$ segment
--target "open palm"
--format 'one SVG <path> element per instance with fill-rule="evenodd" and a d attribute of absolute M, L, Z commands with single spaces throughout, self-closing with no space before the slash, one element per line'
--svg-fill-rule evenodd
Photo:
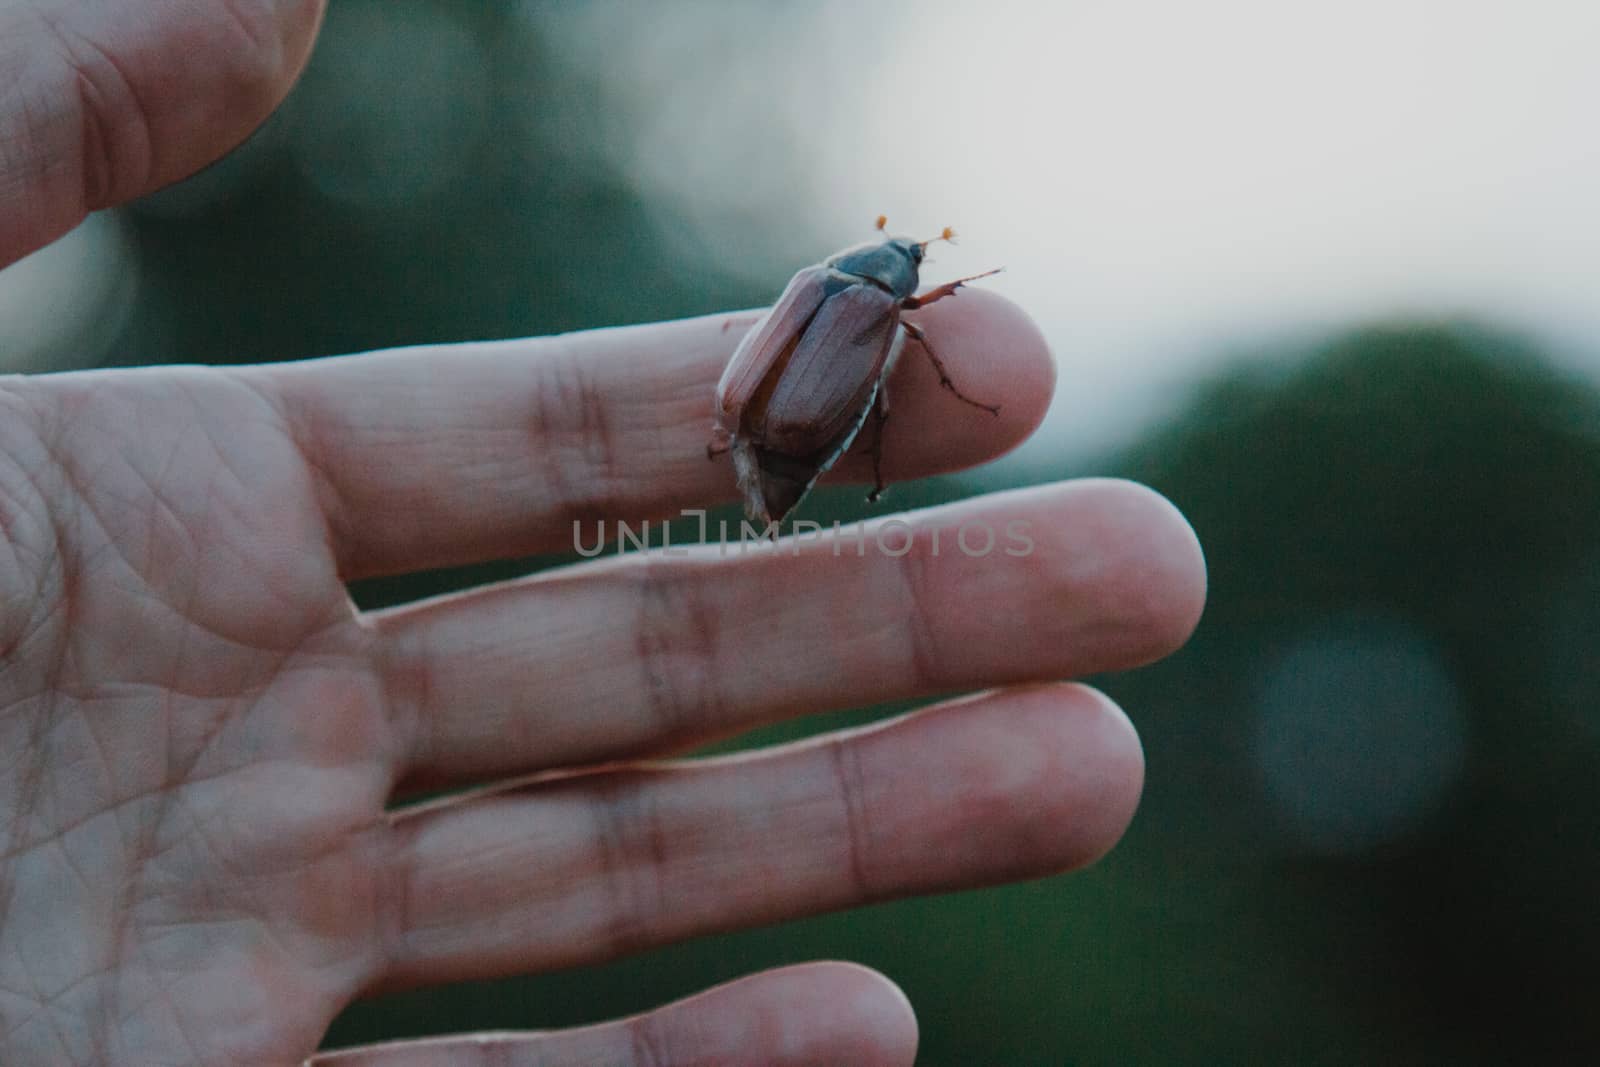
<path fill-rule="evenodd" d="M 914 547 L 903 555 L 814 543 L 757 552 L 618 557 L 375 615 L 354 610 L 349 579 L 570 547 L 574 523 L 668 515 L 731 495 L 731 472 L 704 459 L 712 385 L 749 316 L 716 317 L 549 339 L 422 349 L 237 370 L 179 367 L 0 380 L 0 1063 L 298 1065 L 350 1000 L 383 989 L 572 966 L 693 935 L 895 896 L 1041 875 L 1087 863 L 1115 843 L 1138 801 L 1142 757 L 1126 718 L 1093 690 L 1048 680 L 1147 662 L 1182 643 L 1204 601 L 1204 567 L 1189 527 L 1165 501 L 1125 482 L 1082 482 L 998 495 L 907 517 Z M 272 107 L 310 47 L 316 4 L 169 2 L 8 8 L 11 34 L 39 34 L 21 70 L 58 109 L 0 116 L 0 131 L 29 128 L 0 183 L 0 250 L 9 260 L 53 238 L 91 209 L 175 179 L 231 145 Z M 851 964 L 822 963 L 757 975 L 639 1018 L 566 1033 L 452 1039 L 328 1054 L 338 1064 L 904 1064 L 915 1054 L 915 1021 L 892 984 Z M 1015 445 L 1040 419 L 1054 372 L 1027 317 L 998 297 L 965 293 L 919 314 L 958 364 L 995 385 L 1004 418 L 969 417 L 914 360 L 896 370 L 896 414 L 883 445 L 891 478 L 971 465 Z M 646 761 L 765 722 L 858 703 L 998 686 L 873 729 L 718 761 Z M 949 550 L 958 524 L 1025 522 L 1034 550 L 977 557 Z M 218 57 L 175 79 L 163 60 L 200 46 Z M 484 787 L 397 811 L 393 801 L 421 789 Z M 207 96 L 210 77 L 255 90 Z"/>

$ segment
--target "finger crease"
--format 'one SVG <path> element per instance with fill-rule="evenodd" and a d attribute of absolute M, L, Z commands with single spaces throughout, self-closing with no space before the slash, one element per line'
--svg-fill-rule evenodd
<path fill-rule="evenodd" d="M 865 783 L 860 764 L 858 747 L 846 738 L 829 742 L 826 747 L 830 767 L 840 799 L 847 867 L 851 881 L 851 890 L 855 899 L 864 902 L 874 899 L 876 894 L 868 878 L 866 860 L 870 838 L 865 801 Z"/>
<path fill-rule="evenodd" d="M 907 653 L 914 681 L 920 688 L 937 689 L 945 675 L 929 593 L 929 566 L 924 539 L 914 536 L 910 551 L 899 559 L 897 572 L 900 577 L 907 610 L 906 625 Z"/>
<path fill-rule="evenodd" d="M 709 726 L 722 721 L 722 698 L 715 668 L 718 656 L 719 628 L 715 611 L 698 590 L 695 578 L 664 572 L 671 564 L 641 555 L 637 575 L 639 597 L 635 641 L 642 686 L 650 719 L 645 732 L 651 741 L 671 743 L 705 733 Z"/>
<path fill-rule="evenodd" d="M 533 389 L 534 404 L 531 453 L 544 471 L 547 499 L 557 502 L 568 520 L 582 527 L 598 524 L 618 513 L 618 446 L 610 420 L 607 398 L 583 360 L 569 343 L 561 342 L 550 356 L 539 361 L 545 380 Z"/>
<path fill-rule="evenodd" d="M 606 785 L 594 805 L 593 852 L 596 866 L 610 902 L 598 934 L 610 957 L 634 954 L 651 944 L 651 935 L 666 912 L 663 873 L 667 859 L 666 838 L 654 805 L 642 794 L 633 775 Z"/>

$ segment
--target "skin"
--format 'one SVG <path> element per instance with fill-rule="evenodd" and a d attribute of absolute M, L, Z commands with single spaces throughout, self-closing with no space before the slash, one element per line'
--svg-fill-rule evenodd
<path fill-rule="evenodd" d="M 798 553 L 615 558 L 377 614 L 353 610 L 346 580 L 570 545 L 572 519 L 638 520 L 729 498 L 732 474 L 703 455 L 712 388 L 752 312 L 526 341 L 416 349 L 254 369 L 166 368 L 0 379 L 0 1061 L 8 1064 L 449 1065 L 911 1064 L 917 1028 L 908 1002 L 886 978 L 847 963 L 821 962 L 757 974 L 644 1016 L 566 1032 L 466 1036 L 312 1056 L 329 1022 L 349 1001 L 376 991 L 588 963 L 695 935 L 892 897 L 1035 877 L 1084 866 L 1113 846 L 1135 810 L 1144 768 L 1135 731 L 1105 696 L 1055 679 L 1139 665 L 1179 647 L 1200 616 L 1206 576 L 1196 538 L 1173 507 L 1140 486 L 1093 480 L 999 494 L 907 516 L 915 547 L 902 558 L 811 543 Z M 307 55 L 321 11 L 306 0 L 34 0 L 0 12 L 0 261 L 16 260 L 98 209 L 178 179 L 235 145 L 282 97 Z M 999 297 L 968 291 L 917 314 L 951 365 L 1002 403 L 998 420 L 951 400 L 923 360 L 902 360 L 885 450 L 891 479 L 973 465 L 1008 450 L 1036 426 L 1054 383 L 1049 351 L 1024 313 Z M 983 689 L 871 729 L 711 762 L 660 759 L 693 742 L 795 715 L 893 698 Z M 1027 521 L 1036 551 L 974 560 L 948 548 L 957 523 Z M 390 810 L 409 791 L 450 784 L 482 787 L 440 803 Z M 841 474 L 871 477 L 865 457 L 849 457 Z M 447 359 L 453 388 L 426 387 Z"/>

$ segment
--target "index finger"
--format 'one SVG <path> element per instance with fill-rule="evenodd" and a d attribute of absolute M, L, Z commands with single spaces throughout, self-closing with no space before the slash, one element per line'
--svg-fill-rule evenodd
<path fill-rule="evenodd" d="M 344 577 L 356 578 L 559 550 L 571 547 L 574 522 L 592 539 L 595 523 L 654 519 L 734 497 L 734 477 L 727 458 L 707 461 L 715 384 L 736 344 L 761 313 L 746 312 L 524 340 L 409 348 L 355 356 L 239 369 L 277 404 L 297 445 L 323 488 L 323 506 Z M 1044 416 L 1054 385 L 1054 364 L 1039 330 L 1020 308 L 992 292 L 965 290 L 916 313 L 953 377 L 1001 405 L 999 418 L 972 408 L 941 387 L 937 375 L 910 345 L 889 380 L 895 412 L 885 428 L 882 450 L 885 475 L 891 482 L 974 466 L 1005 453 L 1029 436 Z M 840 478 L 871 479 L 870 461 L 854 454 L 840 462 Z"/>

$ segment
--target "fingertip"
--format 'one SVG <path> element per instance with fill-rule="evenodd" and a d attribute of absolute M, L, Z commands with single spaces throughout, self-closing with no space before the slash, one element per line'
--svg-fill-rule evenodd
<path fill-rule="evenodd" d="M 1026 814 L 1018 820 L 1019 860 L 1027 866 L 1016 875 L 1033 877 L 1081 869 L 1098 861 L 1116 845 L 1132 821 L 1142 794 L 1144 770 L 1143 746 L 1130 720 L 1112 700 L 1094 688 L 1076 683 L 1047 683 L 1003 690 L 991 698 L 1003 703 L 1016 726 L 1006 758 L 1029 773 L 1010 777 L 1011 806 Z"/>
<path fill-rule="evenodd" d="M 878 971 L 850 962 L 824 961 L 795 965 L 748 976 L 678 1003 L 646 1018 L 656 1029 L 661 1046 L 686 1049 L 688 1032 L 716 1036 L 709 1046 L 721 1046 L 722 1062 L 761 1063 L 776 1067 L 811 1067 L 818 1064 L 850 1064 L 856 1067 L 913 1067 L 919 1039 L 917 1020 L 908 999 L 896 984 Z"/>
<path fill-rule="evenodd" d="M 1043 394 L 1045 402 L 1036 406 L 1038 417 L 1042 419 L 1056 383 L 1058 370 L 1054 355 L 1037 323 L 1027 311 L 1004 295 L 990 289 L 976 288 L 970 291 L 963 289 L 959 295 L 966 303 L 954 303 L 945 313 L 974 319 L 991 340 L 991 359 L 998 361 L 997 369 L 1021 375 L 1031 391 Z M 928 310 L 936 313 L 940 310 L 937 304 Z"/>
<path fill-rule="evenodd" d="M 1154 490 L 1141 486 L 1154 499 L 1155 505 L 1167 515 L 1163 528 L 1166 541 L 1162 555 L 1170 574 L 1168 627 L 1164 635 L 1168 648 L 1162 655 L 1175 651 L 1187 643 L 1200 623 L 1208 597 L 1209 587 L 1208 569 L 1203 547 L 1195 530 L 1184 514 L 1169 500 Z"/>
<path fill-rule="evenodd" d="M 1129 564 L 1121 570 L 1121 601 L 1142 615 L 1145 640 L 1130 668 L 1158 660 L 1178 650 L 1189 640 L 1200 621 L 1207 598 L 1208 580 L 1205 557 L 1196 532 L 1181 511 L 1162 494 L 1140 483 L 1119 479 L 1091 479 L 1080 483 L 1082 491 L 1106 494 L 1106 512 L 1112 516 L 1117 530 L 1116 541 Z"/>
<path fill-rule="evenodd" d="M 941 335 L 948 347 L 973 367 L 973 372 L 1003 387 L 1002 412 L 1009 401 L 1019 422 L 1031 416 L 1035 427 L 1044 416 L 1056 383 L 1057 365 L 1048 343 L 1034 319 L 1020 305 L 994 290 L 977 286 L 963 287 L 951 297 L 906 314 L 907 319 Z"/>
<path fill-rule="evenodd" d="M 974 299 L 964 307 L 953 307 L 950 311 L 960 314 L 964 312 L 975 321 L 990 343 L 980 356 L 991 367 L 984 372 L 987 379 L 1004 383 L 1001 415 L 1002 445 L 1008 452 L 1033 435 L 1047 415 L 1057 384 L 1057 363 L 1046 338 L 1036 322 L 1022 307 L 1001 294 L 985 289 L 977 289 L 970 294 Z"/>
<path fill-rule="evenodd" d="M 965 402 L 941 384 L 936 369 L 916 341 L 908 339 L 887 385 L 892 409 L 883 444 L 883 464 L 888 478 L 895 480 L 962 469 L 995 459 L 1015 449 L 1038 429 L 1050 406 L 1056 383 L 1056 363 L 1040 328 L 1018 304 L 990 290 L 972 286 L 905 316 L 922 328 L 957 389 L 976 403 L 998 405 L 997 415 Z M 870 463 L 864 455 L 853 455 L 847 471 L 851 479 L 871 475 Z"/>
<path fill-rule="evenodd" d="M 1098 787 L 1087 794 L 1091 799 L 1085 804 L 1075 797 L 1072 817 L 1078 822 L 1082 852 L 1073 858 L 1072 869 L 1092 865 L 1113 849 L 1129 828 L 1142 798 L 1145 764 L 1142 742 L 1134 725 L 1121 707 L 1097 689 L 1077 683 L 1063 683 L 1064 696 L 1085 708 L 1086 725 L 1074 738 L 1094 755 L 1081 757 L 1086 764 L 1091 760 Z"/>
<path fill-rule="evenodd" d="M 1096 671 L 1128 670 L 1160 659 L 1179 649 L 1196 629 L 1207 597 L 1206 565 L 1196 534 L 1179 510 L 1156 491 L 1132 481 L 1091 477 L 1001 494 L 1000 502 L 1028 502 L 1029 563 L 1013 579 L 1019 597 L 1038 590 L 1057 590 L 1053 606 L 1035 596 L 1021 603 L 1037 603 L 1041 612 L 1051 612 L 1051 625 L 1040 628 L 1040 639 L 1064 642 L 1073 649 L 1076 661 L 1094 663 Z"/>
<path fill-rule="evenodd" d="M 836 1033 L 817 1061 L 846 1063 L 888 1067 L 913 1067 L 920 1040 L 919 1025 L 911 1001 L 898 985 L 880 971 L 849 961 L 828 961 L 804 966 L 822 972 L 831 991 L 830 1001 L 838 1011 Z"/>
<path fill-rule="evenodd" d="M 874 894 L 891 895 L 1001 884 L 1077 870 L 1102 858 L 1122 837 L 1137 810 L 1144 781 L 1143 751 L 1136 731 L 1121 710 L 1103 694 L 1080 684 L 1054 682 L 1009 687 L 931 707 L 864 736 L 860 757 L 863 776 L 879 782 L 879 802 L 870 809 L 877 857 L 871 875 Z"/>

